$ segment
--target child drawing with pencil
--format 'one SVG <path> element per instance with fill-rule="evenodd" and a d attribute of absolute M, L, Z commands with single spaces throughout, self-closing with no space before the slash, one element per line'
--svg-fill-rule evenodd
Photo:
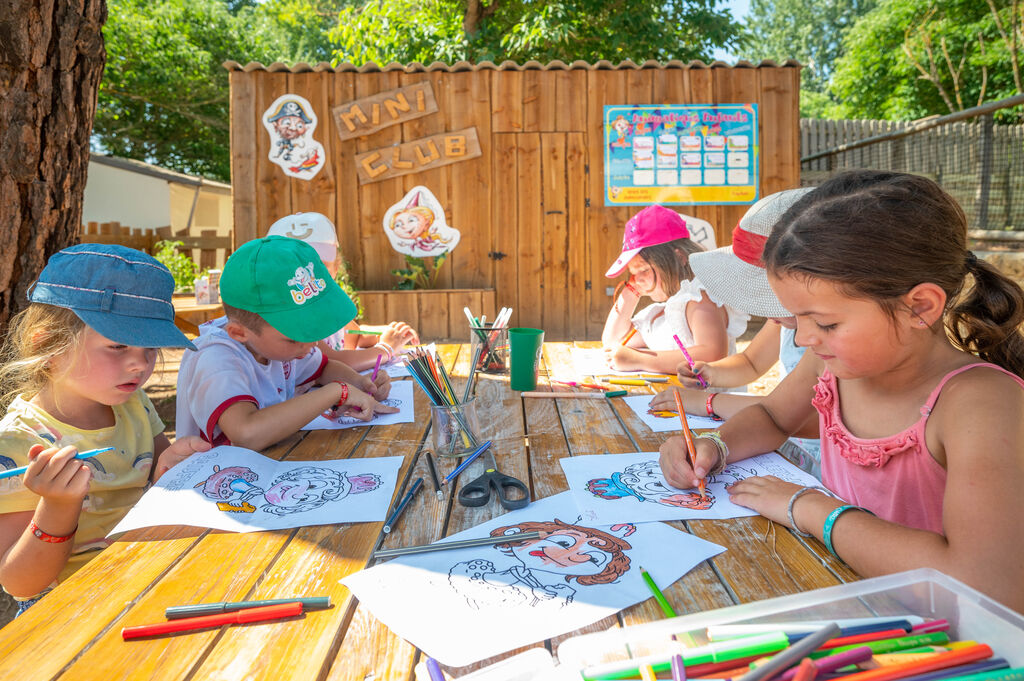
<path fill-rule="evenodd" d="M 615 278 L 628 269 L 631 276 L 618 287 L 602 335 L 608 365 L 617 370 L 640 370 L 673 374 L 677 365 L 685 359 L 673 336 L 677 336 L 693 357 L 705 361 L 721 359 L 735 350 L 735 339 L 745 331 L 748 316 L 711 300 L 689 266 L 690 256 L 704 249 L 692 239 L 685 219 L 678 213 L 658 205 L 643 209 L 629 220 L 625 227 L 622 252 L 606 273 L 607 278 Z M 636 307 L 645 296 L 655 301 L 638 312 Z"/>
<path fill-rule="evenodd" d="M 821 435 L 822 481 L 834 496 L 769 477 L 750 477 L 730 487 L 731 499 L 799 532 L 811 534 L 861 575 L 870 576 L 929 566 L 961 580 L 1018 611 L 1024 611 L 1024 494 L 1024 378 L 1024 341 L 1019 328 L 1024 318 L 1024 290 L 966 249 L 966 215 L 955 201 L 930 179 L 901 173 L 858 171 L 835 176 L 797 201 L 782 217 L 766 242 L 763 257 L 773 291 L 797 320 L 796 342 L 809 349 L 804 360 L 767 398 L 732 417 L 714 434 L 697 437 L 695 465 L 690 468 L 682 440 L 673 437 L 661 446 L 661 465 L 670 484 L 687 487 L 726 464 L 773 449 L 815 418 Z"/>
<path fill-rule="evenodd" d="M 324 357 L 316 343 L 341 328 L 355 317 L 355 305 L 331 278 L 312 246 L 297 239 L 273 236 L 248 242 L 231 255 L 224 267 L 220 285 L 226 317 L 209 324 L 196 341 L 197 351 L 182 358 L 177 385 L 176 426 L 179 433 L 198 435 L 214 445 L 233 444 L 258 451 L 294 434 L 327 409 L 366 421 L 376 413 L 393 413 L 398 410 L 380 403 L 390 392 L 390 380 L 386 372 L 379 372 L 375 380 L 359 374 L 347 364 Z"/>
<path fill-rule="evenodd" d="M 317 347 L 328 358 L 346 363 L 358 371 L 374 368 L 378 356 L 385 363 L 396 359 L 407 345 L 421 343 L 417 331 L 404 321 L 393 321 L 380 326 L 361 325 L 353 319 L 342 328 L 317 343 Z M 282 236 L 301 240 L 313 247 L 332 279 L 336 279 L 343 265 L 334 224 L 324 215 L 314 212 L 304 212 L 286 216 L 273 223 L 268 230 L 267 236 Z"/>
<path fill-rule="evenodd" d="M 7 409 L 0 426 L 0 468 L 8 470 L 28 464 L 23 473 L 0 481 L 0 585 L 18 601 L 19 614 L 76 571 L 110 543 L 106 536 L 141 497 L 148 485 L 177 463 L 211 446 L 197 437 L 179 437 L 173 445 L 164 434 L 164 425 L 142 387 L 154 371 L 158 347 L 193 347 L 175 325 L 171 300 L 175 282 L 167 268 L 145 253 L 119 245 L 78 244 L 53 255 L 29 291 L 29 306 L 14 318 L 5 344 L 0 380 Z"/>

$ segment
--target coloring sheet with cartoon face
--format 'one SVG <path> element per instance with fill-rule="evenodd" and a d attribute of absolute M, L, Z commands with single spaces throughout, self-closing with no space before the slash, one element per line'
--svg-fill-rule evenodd
<path fill-rule="evenodd" d="M 270 530 L 325 524 L 384 521 L 392 497 L 403 457 L 360 458 L 322 461 L 276 461 L 244 448 L 220 445 L 207 452 L 197 453 L 172 468 L 149 490 L 112 531 L 111 535 L 142 527 L 161 525 L 187 525 L 239 532 Z"/>
<path fill-rule="evenodd" d="M 570 493 L 566 492 L 530 504 L 445 539 L 450 540 L 507 535 L 508 543 L 403 556 L 354 574 L 341 580 L 380 621 L 434 658 L 447 665 L 461 666 L 576 629 L 651 597 L 637 567 L 643 566 L 663 590 L 701 562 L 721 552 L 724 548 L 660 523 L 602 525 L 582 523 Z M 539 531 L 542 538 L 516 542 L 517 533 Z"/>
<path fill-rule="evenodd" d="M 350 416 L 340 416 L 329 418 L 324 415 L 317 416 L 301 430 L 331 430 L 344 429 L 361 426 L 386 425 L 415 422 L 413 391 L 413 381 L 393 381 L 391 385 L 390 393 L 381 403 L 390 406 L 399 408 L 399 412 L 384 414 L 376 414 L 368 421 L 363 421 Z"/>
<path fill-rule="evenodd" d="M 584 520 L 593 523 L 642 522 L 661 520 L 722 519 L 753 516 L 758 513 L 730 501 L 727 488 L 740 480 L 753 476 L 773 475 L 787 481 L 806 486 L 820 485 L 820 481 L 796 467 L 774 452 L 756 456 L 728 465 L 722 473 L 707 478 L 706 495 L 702 501 L 698 488 L 680 489 L 670 486 L 660 469 L 658 452 L 633 453 L 566 457 L 560 461 L 573 497 Z"/>
<path fill-rule="evenodd" d="M 411 375 L 404 363 L 399 359 L 396 358 L 390 362 L 381 364 L 380 371 L 386 372 L 392 379 L 397 378 L 409 377 Z M 373 367 L 359 372 L 363 375 L 373 375 Z"/>
<path fill-rule="evenodd" d="M 650 406 L 653 395 L 630 395 L 622 398 L 637 416 L 654 432 L 666 432 L 681 431 L 681 426 L 677 412 L 673 410 L 652 410 Z M 717 421 L 709 417 L 687 414 L 687 423 L 691 429 L 716 429 L 722 425 L 723 421 Z"/>

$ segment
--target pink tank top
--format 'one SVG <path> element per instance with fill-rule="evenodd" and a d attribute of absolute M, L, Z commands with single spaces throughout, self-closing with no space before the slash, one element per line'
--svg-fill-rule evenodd
<path fill-rule="evenodd" d="M 886 438 L 864 439 L 853 437 L 842 421 L 836 378 L 827 370 L 819 378 L 812 403 L 819 413 L 822 481 L 826 487 L 848 502 L 866 508 L 881 518 L 906 526 L 943 534 L 942 511 L 946 471 L 930 454 L 925 439 L 925 428 L 927 420 L 942 389 L 951 378 L 965 371 L 978 367 L 992 368 L 1011 377 L 1024 389 L 1024 379 L 991 363 L 974 363 L 947 373 L 933 390 L 921 410 L 921 418 L 906 430 Z"/>

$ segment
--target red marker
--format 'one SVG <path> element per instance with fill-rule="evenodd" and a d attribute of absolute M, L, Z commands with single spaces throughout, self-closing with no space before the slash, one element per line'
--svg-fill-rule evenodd
<path fill-rule="evenodd" d="M 303 606 L 301 602 L 289 603 L 242 610 L 234 612 L 189 618 L 178 619 L 160 623 L 122 628 L 122 640 L 156 636 L 185 631 L 217 627 L 228 624 L 240 624 L 281 619 L 302 614 Z"/>

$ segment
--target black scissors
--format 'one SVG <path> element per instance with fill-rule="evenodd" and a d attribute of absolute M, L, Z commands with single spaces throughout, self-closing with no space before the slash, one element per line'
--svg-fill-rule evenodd
<path fill-rule="evenodd" d="M 523 508 L 530 503 L 530 495 L 528 487 L 518 479 L 501 473 L 497 468 L 493 452 L 488 450 L 484 455 L 487 468 L 481 476 L 463 485 L 456 496 L 461 504 L 468 507 L 482 506 L 488 503 L 493 487 L 502 506 L 508 510 Z M 507 495 L 513 490 L 520 492 L 516 496 L 521 498 L 511 498 Z"/>

